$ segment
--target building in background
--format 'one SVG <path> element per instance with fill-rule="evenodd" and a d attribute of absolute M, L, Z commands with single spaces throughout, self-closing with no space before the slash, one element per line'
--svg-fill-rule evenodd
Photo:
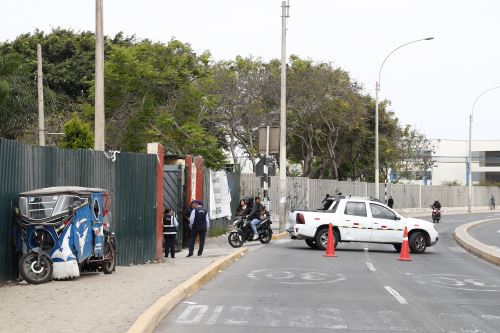
<path fill-rule="evenodd" d="M 468 140 L 463 140 L 432 139 L 433 152 L 432 157 L 434 163 L 431 168 L 431 185 L 468 185 L 467 177 L 468 169 L 467 163 L 468 149 Z M 476 140 L 472 142 L 472 180 L 473 184 L 489 184 L 500 183 L 500 140 Z"/>

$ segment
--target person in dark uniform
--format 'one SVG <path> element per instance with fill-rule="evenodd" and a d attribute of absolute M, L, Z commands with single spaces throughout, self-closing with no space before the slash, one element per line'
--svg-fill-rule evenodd
<path fill-rule="evenodd" d="M 193 209 L 190 216 L 191 239 L 189 248 L 189 252 L 187 257 L 191 257 L 193 255 L 196 238 L 199 236 L 199 243 L 198 256 L 202 256 L 204 246 L 206 233 L 209 227 L 209 217 L 208 212 L 203 206 L 202 201 L 193 201 L 192 204 Z"/>
<path fill-rule="evenodd" d="M 178 223 L 175 218 L 172 214 L 170 208 L 166 208 L 164 212 L 163 219 L 163 232 L 165 243 L 165 257 L 168 257 L 170 251 L 171 258 L 175 258 L 175 248 L 176 238 Z"/>
<path fill-rule="evenodd" d="M 387 204 L 391 209 L 394 207 L 394 200 L 392 196 L 389 196 L 389 198 Z"/>

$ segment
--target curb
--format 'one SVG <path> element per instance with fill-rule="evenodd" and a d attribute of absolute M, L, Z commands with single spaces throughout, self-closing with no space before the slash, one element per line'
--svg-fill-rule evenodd
<path fill-rule="evenodd" d="M 167 294 L 163 296 L 139 316 L 132 326 L 128 329 L 127 333 L 153 333 L 159 323 L 174 307 L 184 299 L 194 293 L 219 273 L 219 271 L 229 266 L 241 257 L 245 255 L 249 252 L 249 248 L 241 248 L 226 256 L 218 260 L 194 275 L 190 278 L 176 287 Z"/>
<path fill-rule="evenodd" d="M 455 229 L 454 236 L 458 244 L 466 250 L 471 253 L 493 264 L 500 266 L 500 249 L 490 246 L 479 241 L 469 235 L 468 231 L 470 228 L 479 224 L 498 220 L 498 218 L 493 219 L 487 219 L 468 223 L 461 226 Z"/>
<path fill-rule="evenodd" d="M 283 239 L 288 237 L 288 232 L 281 232 L 283 233 L 273 234 L 272 239 L 272 240 L 276 240 Z"/>

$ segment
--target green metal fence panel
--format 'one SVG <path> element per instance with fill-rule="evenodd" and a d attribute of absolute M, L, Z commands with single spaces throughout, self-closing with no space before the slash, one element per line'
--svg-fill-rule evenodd
<path fill-rule="evenodd" d="M 112 192 L 112 211 L 111 230 L 116 233 L 119 252 L 118 257 L 118 265 L 139 264 L 155 259 L 156 207 L 156 156 L 136 153 L 118 153 L 114 161 L 102 152 L 87 150 L 73 150 L 50 147 L 29 146 L 18 142 L 0 138 L 0 281 L 6 281 L 17 277 L 16 260 L 11 241 L 11 234 L 13 217 L 12 206 L 17 203 L 17 197 L 20 192 L 51 186 L 78 186 L 106 188 Z"/>

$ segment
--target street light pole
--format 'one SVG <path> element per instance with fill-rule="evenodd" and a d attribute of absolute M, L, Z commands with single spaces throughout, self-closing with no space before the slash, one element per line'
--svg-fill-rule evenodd
<path fill-rule="evenodd" d="M 398 50 L 408 45 L 419 42 L 433 40 L 435 37 L 429 37 L 412 41 L 399 46 L 390 52 L 385 58 L 380 67 L 378 76 L 378 80 L 376 83 L 376 91 L 375 120 L 375 197 L 380 200 L 379 169 L 379 108 L 379 99 L 381 76 L 382 70 L 384 65 L 390 56 Z"/>
<path fill-rule="evenodd" d="M 104 101 L 104 47 L 103 24 L 103 0 L 96 0 L 96 29 L 95 33 L 96 37 L 95 54 L 95 114 L 95 150 L 105 151 L 105 124 Z"/>
<path fill-rule="evenodd" d="M 469 129 L 468 152 L 468 173 L 467 177 L 468 185 L 468 212 L 471 213 L 472 211 L 472 156 L 471 158 L 472 152 L 472 131 L 473 115 L 475 106 L 478 101 L 482 96 L 491 91 L 500 88 L 500 85 L 487 89 L 477 96 L 473 103 L 471 113 L 469 119 Z"/>
<path fill-rule="evenodd" d="M 279 168 L 280 166 L 279 185 L 279 231 L 283 232 L 285 227 L 286 213 L 286 186 L 287 188 L 286 179 L 286 160 L 287 162 L 286 153 L 286 41 L 287 19 L 289 16 L 289 5 L 288 1 L 282 1 L 282 25 L 281 48 L 281 90 L 280 113 L 280 161 Z"/>

